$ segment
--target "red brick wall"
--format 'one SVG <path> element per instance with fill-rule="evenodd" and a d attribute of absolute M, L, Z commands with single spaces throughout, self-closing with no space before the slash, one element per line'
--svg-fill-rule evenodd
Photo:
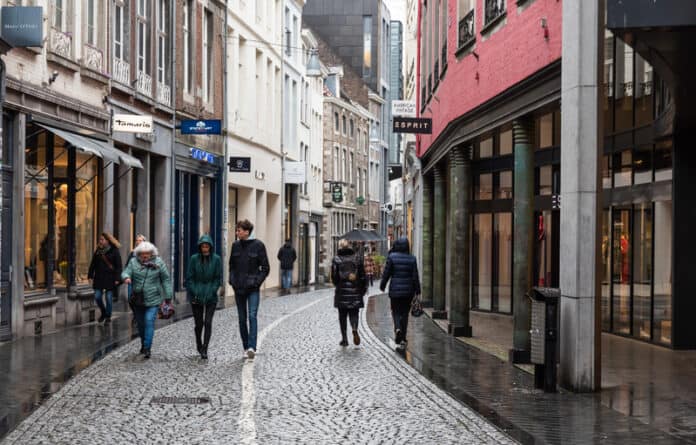
<path fill-rule="evenodd" d="M 482 38 L 484 0 L 476 0 L 475 27 L 477 34 L 473 49 L 479 56 L 478 60 L 469 51 L 457 58 L 458 24 L 457 0 L 448 0 L 448 27 L 447 70 L 433 94 L 437 99 L 431 98 L 422 116 L 433 118 L 433 134 L 419 136 L 418 155 L 422 156 L 451 121 L 493 98 L 561 57 L 561 30 L 562 0 L 527 0 L 526 7 L 517 7 L 517 0 L 506 0 L 507 15 L 503 26 Z M 420 61 L 421 51 L 419 37 L 418 71 L 418 109 L 420 109 Z M 542 18 L 546 19 L 548 30 L 548 40 L 544 36 L 544 30 L 541 25 Z M 418 10 L 421 16 L 422 0 Z"/>

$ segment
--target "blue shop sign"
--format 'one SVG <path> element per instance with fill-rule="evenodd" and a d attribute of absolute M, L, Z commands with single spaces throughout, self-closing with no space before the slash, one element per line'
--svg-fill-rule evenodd
<path fill-rule="evenodd" d="M 17 47 L 43 47 L 43 20 L 42 7 L 2 7 L 1 12 L 2 30 L 1 34 L 3 39 L 12 46 Z"/>
<path fill-rule="evenodd" d="M 221 134 L 222 125 L 221 124 L 221 120 L 181 120 L 181 134 Z"/>
<path fill-rule="evenodd" d="M 216 157 L 214 154 L 210 153 L 198 148 L 190 147 L 190 157 L 194 159 L 200 160 L 212 164 L 216 164 Z"/>

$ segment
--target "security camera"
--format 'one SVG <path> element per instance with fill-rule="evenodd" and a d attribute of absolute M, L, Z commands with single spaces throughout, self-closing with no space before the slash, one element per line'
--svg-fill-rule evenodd
<path fill-rule="evenodd" d="M 49 85 L 53 83 L 57 78 L 59 74 L 58 71 L 56 71 L 54 70 L 48 80 Z"/>

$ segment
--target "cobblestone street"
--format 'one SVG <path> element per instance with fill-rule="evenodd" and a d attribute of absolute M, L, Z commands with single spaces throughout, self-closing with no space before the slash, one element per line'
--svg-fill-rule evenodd
<path fill-rule="evenodd" d="M 238 332 L 235 307 L 217 312 L 208 362 L 201 362 L 196 353 L 191 318 L 163 328 L 156 332 L 152 358 L 147 362 L 138 354 L 139 344 L 137 340 L 113 352 L 72 379 L 7 437 L 2 444 L 173 443 L 449 443 L 511 443 L 510 439 L 471 410 L 458 403 L 421 376 L 373 335 L 361 319 L 362 345 L 341 348 L 336 311 L 332 306 L 331 289 L 309 293 L 263 299 L 259 311 L 259 352 L 254 360 L 244 360 Z M 152 402 L 157 397 L 168 397 L 167 403 Z"/>

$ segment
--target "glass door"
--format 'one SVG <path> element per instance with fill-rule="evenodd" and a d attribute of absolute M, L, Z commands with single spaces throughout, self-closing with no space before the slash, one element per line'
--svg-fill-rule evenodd
<path fill-rule="evenodd" d="M 622 334 L 629 335 L 631 330 L 631 260 L 632 254 L 631 231 L 631 208 L 615 208 L 612 214 L 612 281 L 613 295 L 612 308 L 613 332 Z"/>

